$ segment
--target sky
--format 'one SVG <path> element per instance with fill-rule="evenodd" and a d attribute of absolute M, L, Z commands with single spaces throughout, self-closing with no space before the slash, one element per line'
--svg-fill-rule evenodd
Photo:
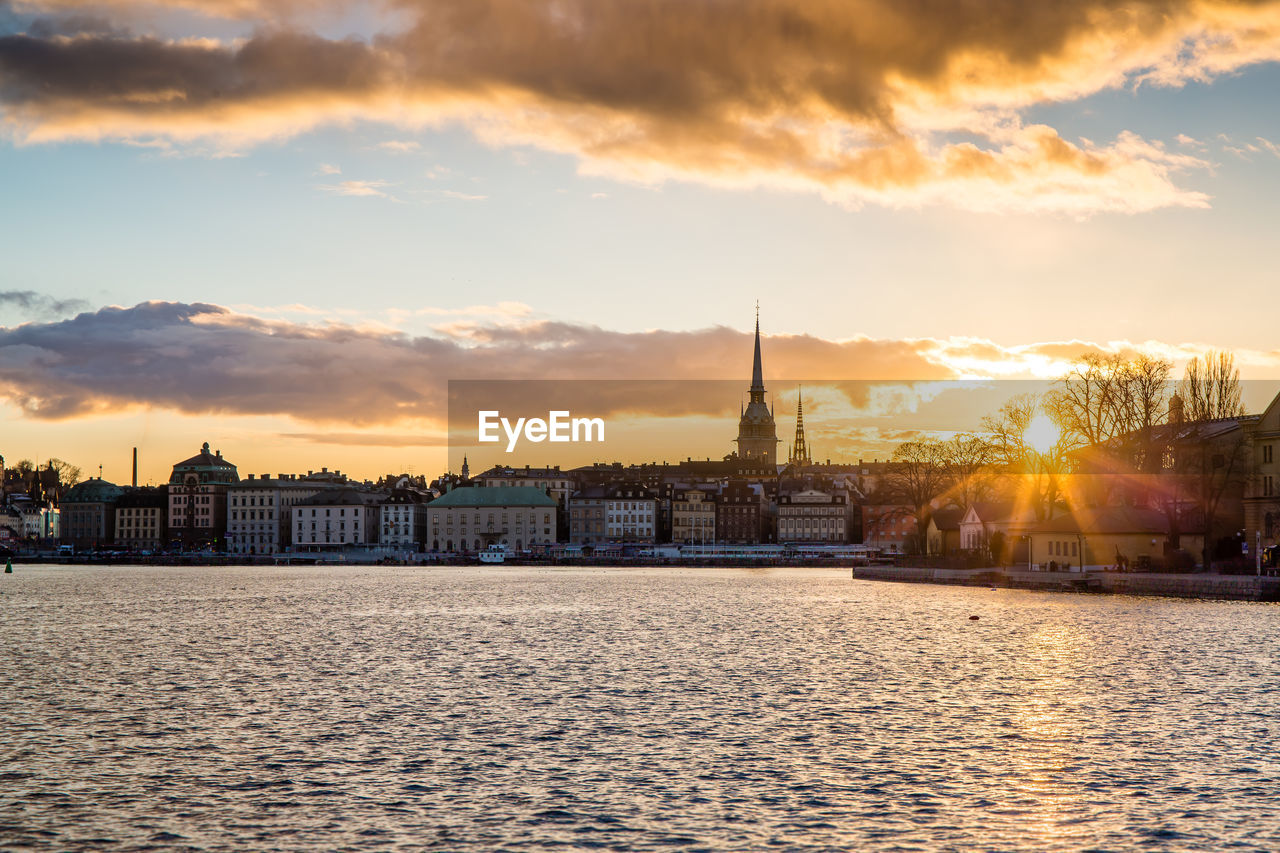
<path fill-rule="evenodd" d="M 785 0 L 431 0 L 358 4 L 331 0 L 0 0 L 0 453 L 7 461 L 58 456 L 121 483 L 129 477 L 130 447 L 140 446 L 144 480 L 159 480 L 207 439 L 247 472 L 341 468 L 361 477 L 406 470 L 435 474 L 444 467 L 444 383 L 453 378 L 748 378 L 755 305 L 760 304 L 767 378 L 1048 378 L 1084 352 L 1150 352 L 1180 364 L 1211 347 L 1233 350 L 1246 378 L 1277 379 L 1274 225 L 1280 200 L 1280 2 L 969 3 Z"/>

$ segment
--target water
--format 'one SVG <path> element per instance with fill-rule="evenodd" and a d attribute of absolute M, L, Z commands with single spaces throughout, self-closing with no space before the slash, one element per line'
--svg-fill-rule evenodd
<path fill-rule="evenodd" d="M 0 582 L 0 845 L 6 849 L 247 849 L 966 850 L 1273 850 L 1280 847 L 1280 761 L 1278 751 L 1280 608 L 1274 605 L 1089 596 L 852 581 L 846 571 L 296 568 L 19 568 Z"/>

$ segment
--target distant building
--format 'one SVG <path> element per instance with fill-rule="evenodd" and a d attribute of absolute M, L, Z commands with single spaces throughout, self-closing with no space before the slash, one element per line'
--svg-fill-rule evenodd
<path fill-rule="evenodd" d="M 952 507 L 948 507 L 931 512 L 926 534 L 927 553 L 932 556 L 948 556 L 961 551 L 960 524 L 964 516 L 964 510 Z"/>
<path fill-rule="evenodd" d="M 307 551 L 341 550 L 352 547 L 366 547 L 378 543 L 382 502 L 388 497 L 383 493 L 359 491 L 353 488 L 342 488 L 321 491 L 309 498 L 298 500 L 292 507 L 292 530 L 295 549 Z"/>
<path fill-rule="evenodd" d="M 527 465 L 522 467 L 512 467 L 496 466 L 478 475 L 475 479 L 480 486 L 496 488 L 503 487 L 519 487 L 536 488 L 553 497 L 561 508 L 566 507 L 568 499 L 574 489 L 574 481 L 567 472 L 561 470 L 559 466 L 536 468 Z"/>
<path fill-rule="evenodd" d="M 914 508 L 906 505 L 888 504 L 864 504 L 861 509 L 862 542 L 872 548 L 891 553 L 905 553 L 918 534 Z"/>
<path fill-rule="evenodd" d="M 588 544 L 604 542 L 608 539 L 605 517 L 607 499 L 607 488 L 602 485 L 593 485 L 582 488 L 571 495 L 569 502 L 569 541 L 573 544 Z"/>
<path fill-rule="evenodd" d="M 717 542 L 716 529 L 717 494 L 709 488 L 676 488 L 671 495 L 672 530 L 671 541 L 677 544 L 711 544 Z"/>
<path fill-rule="evenodd" d="M 515 487 L 489 488 L 472 486 L 456 488 L 437 498 L 427 506 L 430 549 L 434 551 L 479 551 L 493 544 L 503 544 L 516 550 L 555 543 L 557 505 L 555 500 L 536 487 Z"/>
<path fill-rule="evenodd" d="M 739 480 L 728 483 L 716 497 L 716 541 L 725 544 L 749 544 L 761 542 L 763 537 L 762 518 L 763 490 L 758 486 Z"/>
<path fill-rule="evenodd" d="M 1256 557 L 1254 551 L 1260 543 L 1263 550 L 1280 543 L 1280 394 L 1269 405 L 1257 421 L 1247 429 L 1253 473 L 1249 480 L 1244 499 L 1244 517 L 1245 541 L 1249 548 L 1251 556 Z"/>
<path fill-rule="evenodd" d="M 72 487 L 63 497 L 61 505 L 62 542 L 74 545 L 78 548 L 93 548 L 113 544 L 115 529 L 115 504 L 124 492 L 121 488 L 99 477 L 85 480 Z"/>
<path fill-rule="evenodd" d="M 659 514 L 657 494 L 636 481 L 624 482 L 607 485 L 605 496 L 605 515 L 606 539 L 615 542 L 651 543 L 656 542 Z"/>
<path fill-rule="evenodd" d="M 211 454 L 209 444 L 205 442 L 199 453 L 174 465 L 169 482 L 168 497 L 169 506 L 168 519 L 170 543 L 184 550 L 226 550 L 227 490 L 240 480 L 235 465 L 224 459 L 219 451 Z"/>
<path fill-rule="evenodd" d="M 846 511 L 847 499 L 845 495 L 810 489 L 798 492 L 779 494 L 777 502 L 777 538 L 779 543 L 821 543 L 832 544 L 845 542 L 847 534 L 846 523 Z"/>
<path fill-rule="evenodd" d="M 167 486 L 126 489 L 115 504 L 115 544 L 134 549 L 161 549 L 168 540 L 166 523 L 168 502 Z"/>
<path fill-rule="evenodd" d="M 336 491 L 345 487 L 346 477 L 337 472 L 330 473 L 326 469 L 318 475 L 313 472 L 303 475 L 278 474 L 275 478 L 265 474 L 257 476 L 251 474 L 226 488 L 227 520 L 226 535 L 227 549 L 230 553 L 251 555 L 272 554 L 288 550 L 294 544 L 291 508 L 298 503 L 322 493 Z"/>
<path fill-rule="evenodd" d="M 426 539 L 427 523 L 427 504 L 431 497 L 416 489 L 398 488 L 392 490 L 380 506 L 381 544 L 401 550 L 421 550 Z"/>

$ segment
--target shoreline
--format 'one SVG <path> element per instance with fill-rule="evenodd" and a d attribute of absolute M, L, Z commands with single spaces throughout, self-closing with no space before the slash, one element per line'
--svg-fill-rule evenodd
<path fill-rule="evenodd" d="M 220 568 L 266 566 L 399 566 L 431 568 L 452 568 L 490 565 L 495 568 L 508 567 L 729 568 L 823 568 L 846 571 L 856 580 L 1103 594 L 1134 595 L 1211 600 L 1280 602 L 1280 577 L 1202 573 L 1153 573 L 1020 571 L 1008 569 L 941 569 L 880 564 L 851 566 L 846 562 L 820 559 L 774 560 L 740 560 L 598 559 L 576 558 L 570 560 L 510 559 L 498 564 L 481 564 L 475 558 L 461 557 L 416 560 L 380 559 L 318 559 L 313 556 L 298 555 L 290 557 L 203 556 L 167 557 L 56 558 L 49 556 L 14 557 L 15 568 L 25 565 L 174 567 L 179 568 Z"/>
<path fill-rule="evenodd" d="M 1122 595 L 1139 595 L 1178 598 L 1280 602 L 1280 577 L 1202 573 L 1129 573 L 1096 571 L 1074 572 L 1024 571 L 1005 569 L 936 569 L 875 565 L 852 568 L 853 579 L 943 585 L 980 586 L 1014 589 L 1024 589 Z"/>

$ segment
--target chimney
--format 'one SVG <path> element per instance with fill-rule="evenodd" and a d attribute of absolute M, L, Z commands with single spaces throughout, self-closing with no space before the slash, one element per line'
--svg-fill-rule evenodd
<path fill-rule="evenodd" d="M 133 449 L 132 476 L 132 486 L 136 489 L 138 482 L 138 451 L 136 445 Z"/>

